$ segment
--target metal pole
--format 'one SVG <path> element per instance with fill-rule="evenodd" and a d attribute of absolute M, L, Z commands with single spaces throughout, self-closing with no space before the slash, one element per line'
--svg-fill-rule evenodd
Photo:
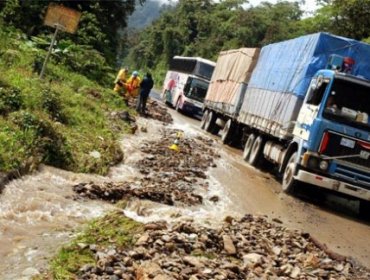
<path fill-rule="evenodd" d="M 46 57 L 44 61 L 42 69 L 40 75 L 40 79 L 44 79 L 43 78 L 47 63 L 51 54 L 59 29 L 59 25 L 56 25 L 56 27 L 51 43 Z"/>

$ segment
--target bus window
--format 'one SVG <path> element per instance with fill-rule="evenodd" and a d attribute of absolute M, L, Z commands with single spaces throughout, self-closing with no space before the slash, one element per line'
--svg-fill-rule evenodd
<path fill-rule="evenodd" d="M 203 102 L 207 92 L 208 87 L 208 83 L 202 80 L 201 80 L 194 78 L 189 78 L 187 83 L 184 89 L 185 96 L 191 99 L 193 99 L 200 102 Z"/>

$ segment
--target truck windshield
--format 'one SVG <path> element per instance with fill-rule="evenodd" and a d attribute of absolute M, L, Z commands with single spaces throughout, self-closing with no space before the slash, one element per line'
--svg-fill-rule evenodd
<path fill-rule="evenodd" d="M 197 101 L 203 102 L 207 92 L 208 86 L 208 82 L 206 82 L 196 78 L 189 77 L 189 78 L 184 90 L 185 96 L 191 99 L 193 99 Z"/>
<path fill-rule="evenodd" d="M 356 83 L 348 80 L 340 79 L 336 79 L 333 84 L 330 94 L 326 102 L 324 112 L 324 117 L 344 124 L 363 129 L 370 130 L 370 108 L 369 104 L 370 100 L 370 87 L 360 83 Z"/>

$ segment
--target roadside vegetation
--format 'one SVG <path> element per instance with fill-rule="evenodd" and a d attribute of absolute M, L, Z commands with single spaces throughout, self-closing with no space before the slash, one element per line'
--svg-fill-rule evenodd
<path fill-rule="evenodd" d="M 28 38 L 20 31 L 0 25 L 0 170 L 4 172 L 17 169 L 25 165 L 36 167 L 39 163 L 43 163 L 68 170 L 79 172 L 91 172 L 104 174 L 112 164 L 119 162 L 122 158 L 122 153 L 117 141 L 121 133 L 127 129 L 127 123 L 110 117 L 112 112 L 126 109 L 124 103 L 111 89 L 114 78 L 113 70 L 107 65 L 103 56 L 94 49 L 77 45 L 68 40 L 60 41 L 47 68 L 47 74 L 44 80 L 40 80 L 38 74 L 42 65 L 42 60 L 46 54 L 45 37 L 36 37 Z"/>
<path fill-rule="evenodd" d="M 80 232 L 76 238 L 59 250 L 55 257 L 51 261 L 48 276 L 54 279 L 76 279 L 80 268 L 86 265 L 95 265 L 96 261 L 93 255 L 93 251 L 100 249 L 107 249 L 111 245 L 128 248 L 134 244 L 135 239 L 135 235 L 143 232 L 143 225 L 128 218 L 120 211 L 109 213 L 103 217 L 93 220 Z"/>

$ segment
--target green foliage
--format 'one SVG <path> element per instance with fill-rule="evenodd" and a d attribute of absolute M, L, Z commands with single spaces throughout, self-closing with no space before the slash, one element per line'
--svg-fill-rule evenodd
<path fill-rule="evenodd" d="M 280 1 L 275 5 L 265 2 L 255 8 L 244 9 L 243 5 L 247 1 L 239 0 L 225 0 L 217 2 L 208 0 L 202 0 L 192 1 L 180 0 L 175 8 L 163 12 L 158 20 L 138 34 L 133 34 L 127 39 L 131 47 L 126 62 L 132 67 L 153 70 L 154 76 L 157 82 L 161 83 L 169 61 L 174 55 L 197 56 L 215 60 L 221 50 L 244 47 L 260 47 L 265 44 L 291 38 L 300 32 L 300 26 L 297 24 L 300 20 L 302 13 L 297 2 Z"/>
<path fill-rule="evenodd" d="M 118 31 L 126 26 L 127 17 L 135 10 L 135 0 L 117 1 L 99 1 L 95 0 L 89 1 L 69 1 L 65 0 L 53 1 L 48 1 L 10 0 L 0 4 L 0 18 L 6 25 L 15 27 L 20 29 L 28 35 L 38 35 L 44 33 L 50 33 L 50 28 L 43 26 L 43 19 L 45 15 L 48 3 L 55 2 L 82 12 L 79 28 L 76 35 L 65 34 L 60 34 L 60 37 L 69 39 L 80 45 L 89 45 L 103 54 L 111 64 L 116 59 L 116 47 L 120 36 Z M 138 2 L 142 3 L 146 0 L 141 0 Z"/>
<path fill-rule="evenodd" d="M 117 140 L 128 125 L 118 119 L 109 118 L 111 111 L 125 110 L 126 106 L 120 97 L 114 94 L 112 90 L 114 78 L 100 69 L 102 75 L 99 82 L 106 80 L 111 82 L 108 88 L 104 88 L 91 79 L 91 74 L 87 77 L 72 71 L 67 61 L 63 62 L 64 57 L 63 53 L 57 53 L 50 62 L 47 69 L 47 81 L 38 79 L 38 74 L 34 72 L 34 62 L 46 53 L 37 46 L 42 45 L 41 39 L 37 43 L 28 40 L 18 33 L 0 25 L 0 54 L 6 52 L 9 48 L 19 53 L 19 58 L 9 67 L 1 59 L 0 64 L 0 70 L 2 74 L 0 82 L 0 126 L 0 171 L 6 171 L 17 168 L 30 159 L 77 172 L 93 172 L 103 174 L 107 173 L 110 166 L 122 160 L 122 153 Z M 93 150 L 100 153 L 100 158 L 95 158 L 89 155 Z M 62 51 L 63 44 L 59 44 Z"/>
<path fill-rule="evenodd" d="M 58 167 L 65 168 L 72 164 L 72 155 L 70 151 L 70 147 L 66 144 L 66 139 L 62 133 L 58 131 L 55 125 L 45 117 L 41 115 L 35 115 L 26 111 L 22 111 L 12 114 L 12 120 L 22 131 L 33 130 L 34 132 L 33 147 L 28 147 L 34 149 L 33 153 L 42 155 L 42 161 L 47 164 Z"/>
<path fill-rule="evenodd" d="M 63 107 L 62 102 L 58 93 L 49 89 L 44 89 L 42 93 L 42 108 L 50 115 L 53 120 L 63 123 L 66 123 L 67 121 L 66 115 L 63 111 Z"/>
<path fill-rule="evenodd" d="M 362 40 L 370 37 L 370 0 L 330 0 L 323 8 L 319 10 L 317 16 L 315 17 L 316 23 L 319 19 L 321 20 L 318 24 L 320 28 L 326 27 L 326 29 L 336 34 L 359 40 Z M 323 22 L 322 19 L 326 19 Z"/>
<path fill-rule="evenodd" d="M 23 98 L 22 97 L 21 92 L 18 88 L 1 85 L 1 82 L 0 84 L 0 115 L 6 115 L 9 113 L 13 111 L 19 110 L 21 107 L 23 102 Z"/>

